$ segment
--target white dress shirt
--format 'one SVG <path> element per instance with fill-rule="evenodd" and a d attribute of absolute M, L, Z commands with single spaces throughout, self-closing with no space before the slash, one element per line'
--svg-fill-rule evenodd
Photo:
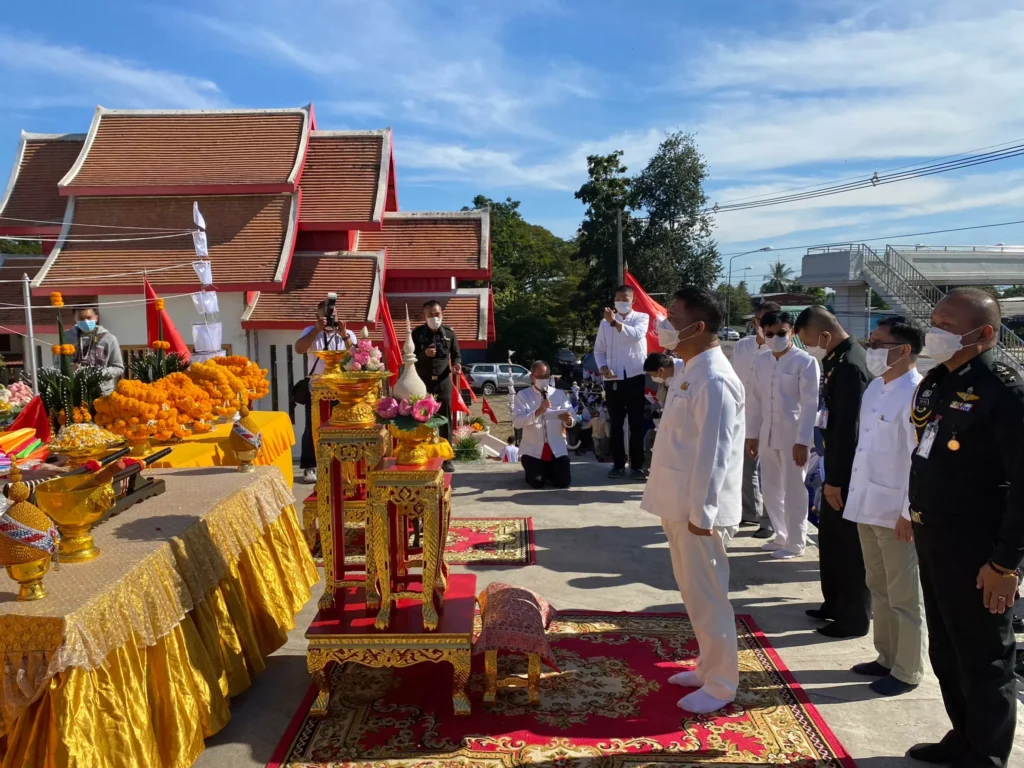
<path fill-rule="evenodd" d="M 753 375 L 754 363 L 757 356 L 769 351 L 767 345 L 758 346 L 756 335 L 752 334 L 739 340 L 734 346 L 731 361 L 733 367 L 745 389 L 749 391 L 751 379 Z"/>
<path fill-rule="evenodd" d="M 760 447 L 789 452 L 795 444 L 812 446 L 814 425 L 817 412 L 820 373 L 817 360 L 802 350 L 792 346 L 778 360 L 772 352 L 755 356 L 754 370 L 747 393 L 746 424 L 746 438 L 758 438 Z"/>
<path fill-rule="evenodd" d="M 615 374 L 617 380 L 644 374 L 643 365 L 647 355 L 647 337 L 649 317 L 646 313 L 632 311 L 624 317 L 616 314 L 615 319 L 623 325 L 621 331 L 612 327 L 605 319 L 601 322 L 594 345 L 595 362 L 599 370 L 605 366 Z"/>
<path fill-rule="evenodd" d="M 315 356 L 313 352 L 327 349 L 336 350 L 348 349 L 357 346 L 357 337 L 351 330 L 347 330 L 344 337 L 332 329 L 326 329 L 325 331 L 317 333 L 306 356 L 307 376 L 311 376 L 324 372 L 324 362 Z M 303 332 L 302 337 L 315 330 L 315 326 L 309 326 Z"/>
<path fill-rule="evenodd" d="M 688 360 L 685 367 L 677 366 L 669 385 L 672 394 L 665 406 L 653 451 L 651 470 L 641 504 L 642 509 L 664 519 L 690 522 L 701 529 L 724 528 L 738 525 L 741 518 L 741 498 L 744 440 L 744 392 L 742 384 L 720 347 L 715 347 Z"/>
<path fill-rule="evenodd" d="M 849 492 L 843 516 L 849 521 L 894 529 L 900 515 L 909 519 L 908 493 L 911 456 L 917 445 L 915 430 L 910 421 L 912 397 L 923 376 L 914 368 L 893 381 L 886 384 L 880 376 L 872 380 L 863 394 L 860 416 L 858 442 L 854 460 Z"/>
<path fill-rule="evenodd" d="M 513 428 L 524 430 L 520 446 L 520 455 L 541 459 L 545 442 L 549 445 L 554 457 L 566 456 L 568 452 L 565 436 L 565 429 L 576 423 L 575 411 L 564 391 L 554 388 L 547 389 L 549 409 L 539 417 L 535 415 L 543 400 L 541 393 L 532 385 L 516 394 L 513 412 Z M 560 414 L 568 414 L 573 421 L 567 426 L 560 419 Z"/>

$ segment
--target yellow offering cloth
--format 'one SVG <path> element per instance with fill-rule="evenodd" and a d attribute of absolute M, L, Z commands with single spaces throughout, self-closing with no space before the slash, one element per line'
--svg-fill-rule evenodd
<path fill-rule="evenodd" d="M 170 455 L 153 466 L 160 468 L 173 468 L 227 466 L 238 466 L 228 442 L 232 423 L 217 424 L 209 433 L 185 438 L 182 442 L 173 444 L 174 449 Z M 290 448 L 295 444 L 294 427 L 286 413 L 275 411 L 252 411 L 251 415 L 258 425 L 263 438 L 262 448 L 255 462 L 258 465 L 274 465 L 279 468 L 289 487 L 293 484 L 293 461 Z"/>
<path fill-rule="evenodd" d="M 0 700 L 0 727 L 4 735 L 2 767 L 89 768 L 187 768 L 203 750 L 204 739 L 218 732 L 229 721 L 228 698 L 248 688 L 252 676 L 264 670 L 266 657 L 283 645 L 318 576 L 294 512 L 292 494 L 274 467 L 264 467 L 248 475 L 217 468 L 153 471 L 167 483 L 166 493 L 139 504 L 93 529 L 100 556 L 90 562 L 66 564 L 44 577 L 49 596 L 36 602 L 15 603 L 16 583 L 0 579 L 0 647 L 5 663 Z"/>

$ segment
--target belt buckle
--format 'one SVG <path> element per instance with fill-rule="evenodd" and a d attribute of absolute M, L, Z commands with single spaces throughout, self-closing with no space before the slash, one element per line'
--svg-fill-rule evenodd
<path fill-rule="evenodd" d="M 437 381 L 439 377 L 435 375 L 432 375 L 431 378 L 432 381 Z"/>
<path fill-rule="evenodd" d="M 914 510 L 910 510 L 910 515 L 912 522 L 923 525 L 923 521 L 921 513 Z"/>

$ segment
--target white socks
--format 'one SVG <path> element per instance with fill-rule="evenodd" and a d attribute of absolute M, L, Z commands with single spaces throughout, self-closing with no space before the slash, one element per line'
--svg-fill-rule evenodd
<path fill-rule="evenodd" d="M 780 550 L 781 546 L 774 540 L 763 543 L 760 550 L 767 552 L 772 552 Z"/>
<path fill-rule="evenodd" d="M 708 714 L 720 710 L 731 702 L 718 699 L 714 697 L 702 688 L 689 694 L 678 701 L 677 706 L 681 709 L 696 714 Z"/>
<path fill-rule="evenodd" d="M 784 550 L 779 550 L 772 552 L 771 556 L 775 559 L 786 560 L 795 558 L 800 556 L 800 554 Z"/>
<path fill-rule="evenodd" d="M 667 680 L 671 684 L 678 685 L 684 687 L 698 688 L 703 685 L 703 681 L 701 681 L 695 669 L 680 672 L 673 675 Z"/>

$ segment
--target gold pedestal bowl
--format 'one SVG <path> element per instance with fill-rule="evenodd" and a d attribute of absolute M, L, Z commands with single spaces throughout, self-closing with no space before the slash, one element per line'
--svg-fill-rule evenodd
<path fill-rule="evenodd" d="M 122 439 L 110 443 L 83 448 L 57 451 L 60 455 L 67 457 L 69 466 L 73 468 L 79 467 L 92 460 L 97 460 L 106 455 L 121 448 L 126 442 Z"/>
<path fill-rule="evenodd" d="M 344 371 L 339 368 L 341 356 L 347 353 L 331 350 L 321 350 L 315 354 L 325 362 L 325 370 L 319 380 L 330 389 L 336 403 L 332 409 L 329 422 L 331 426 L 346 428 L 365 428 L 373 426 L 376 422 L 376 407 L 379 397 L 381 383 L 391 375 L 386 371 Z"/>
<path fill-rule="evenodd" d="M 97 482 L 92 475 L 79 475 L 52 479 L 37 486 L 35 490 L 37 505 L 56 522 L 61 535 L 59 550 L 60 560 L 64 562 L 83 562 L 96 558 L 100 553 L 94 544 L 90 529 L 117 500 L 112 484 Z"/>
<path fill-rule="evenodd" d="M 398 428 L 393 424 L 388 424 L 388 432 L 395 439 L 396 445 L 394 458 L 398 465 L 407 466 L 421 466 L 426 464 L 429 457 L 425 447 L 433 437 L 435 430 L 423 424 L 411 430 Z"/>
<path fill-rule="evenodd" d="M 4 566 L 10 578 L 19 583 L 19 592 L 16 599 L 20 601 L 32 601 L 40 599 L 46 596 L 47 592 L 42 583 L 42 579 L 50 569 L 51 559 L 49 554 L 32 561 Z"/>

